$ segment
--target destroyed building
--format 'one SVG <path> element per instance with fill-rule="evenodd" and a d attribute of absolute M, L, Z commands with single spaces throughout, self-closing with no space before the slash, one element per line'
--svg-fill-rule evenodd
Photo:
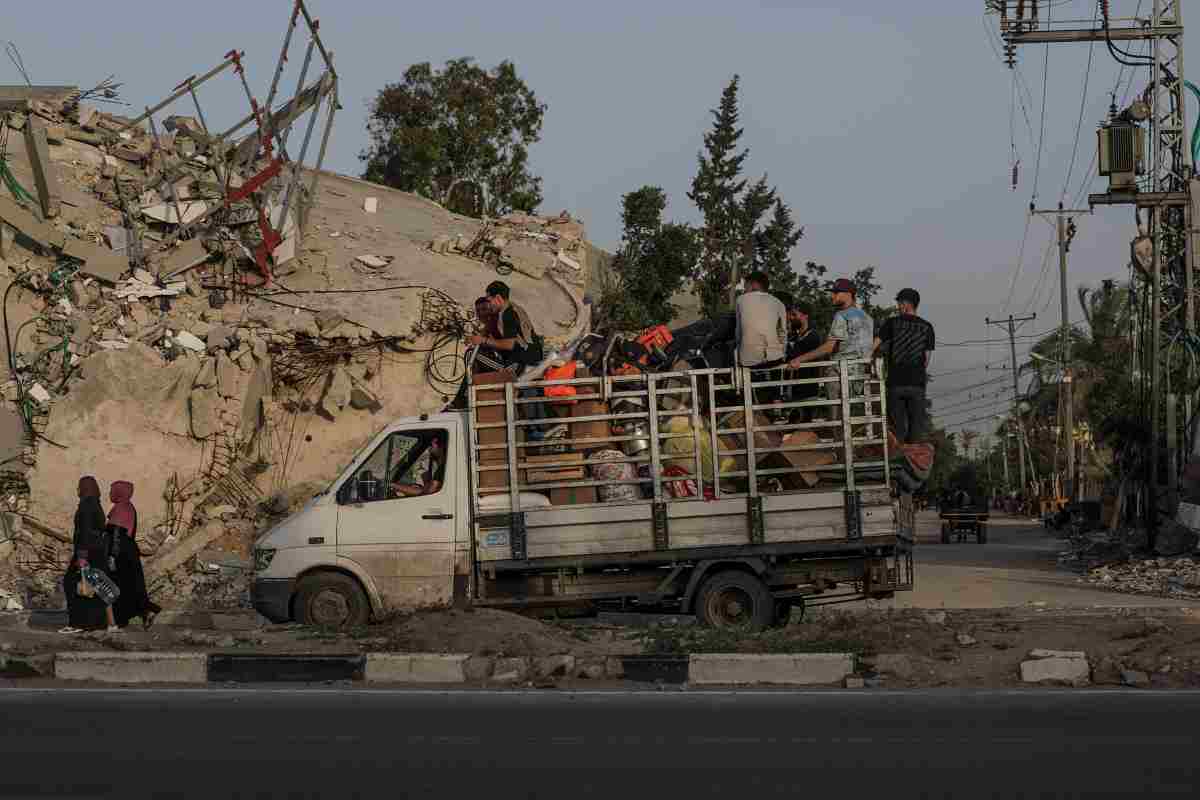
<path fill-rule="evenodd" d="M 552 348 L 577 336 L 588 324 L 582 289 L 603 254 L 587 242 L 582 224 L 565 213 L 550 217 L 519 214 L 483 221 L 457 216 L 428 200 L 321 169 L 338 103 L 337 73 L 304 3 L 295 3 L 279 65 L 265 93 L 255 96 L 237 50 L 206 73 L 191 76 L 141 114 L 113 113 L 91 89 L 35 86 L 0 87 L 0 278 L 4 282 L 5 374 L 0 422 L 0 589 L 23 604 L 60 605 L 59 582 L 68 559 L 78 477 L 133 481 L 150 589 L 159 602 L 211 606 L 243 604 L 250 544 L 267 523 L 321 489 L 389 419 L 439 409 L 456 388 L 473 300 L 497 274 L 504 274 Z M 246 87 L 246 117 L 220 132 L 203 106 L 203 87 L 209 80 L 234 80 Z M 287 59 L 290 46 L 305 39 L 305 57 Z M 281 87 L 294 81 L 297 92 L 283 100 Z"/>

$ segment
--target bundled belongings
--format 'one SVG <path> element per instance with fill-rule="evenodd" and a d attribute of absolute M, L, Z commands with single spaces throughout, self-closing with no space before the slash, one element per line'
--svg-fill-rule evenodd
<path fill-rule="evenodd" d="M 592 457 L 591 471 L 594 479 L 600 481 L 632 481 L 636 479 L 636 471 L 633 463 L 621 463 L 617 460 L 627 458 L 626 454 L 618 450 L 609 449 L 597 452 Z M 610 483 L 597 488 L 600 501 L 606 503 L 635 501 L 641 499 L 637 484 L 627 483 Z M 612 463 L 594 463 L 609 461 Z"/>

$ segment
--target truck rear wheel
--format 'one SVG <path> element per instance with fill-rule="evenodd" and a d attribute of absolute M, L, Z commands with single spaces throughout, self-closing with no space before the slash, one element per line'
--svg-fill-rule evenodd
<path fill-rule="evenodd" d="M 300 581 L 295 599 L 295 615 L 298 621 L 308 625 L 336 628 L 354 627 L 366 624 L 369 617 L 369 602 L 363 590 L 356 580 L 346 575 L 333 572 L 321 572 L 307 576 Z"/>
<path fill-rule="evenodd" d="M 747 626 L 755 630 L 761 630 L 773 624 L 777 620 L 776 603 L 767 586 L 756 576 L 736 570 L 718 572 L 706 580 L 697 597 L 697 615 L 701 622 L 712 627 L 730 627 Z"/>

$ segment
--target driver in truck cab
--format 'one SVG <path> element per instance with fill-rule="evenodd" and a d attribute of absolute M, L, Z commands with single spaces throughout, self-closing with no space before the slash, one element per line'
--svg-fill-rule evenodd
<path fill-rule="evenodd" d="M 431 438 L 428 449 L 428 464 L 422 475 L 419 483 L 404 483 L 397 479 L 402 476 L 394 476 L 390 486 L 390 497 L 412 497 L 436 494 L 441 489 L 446 465 L 446 447 L 445 434 L 437 433 Z"/>

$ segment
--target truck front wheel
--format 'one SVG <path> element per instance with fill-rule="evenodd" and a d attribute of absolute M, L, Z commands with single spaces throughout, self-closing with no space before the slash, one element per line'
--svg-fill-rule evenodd
<path fill-rule="evenodd" d="M 298 621 L 308 625 L 335 628 L 355 627 L 365 624 L 369 617 L 369 602 L 364 592 L 356 580 L 346 575 L 333 572 L 321 572 L 307 576 L 300 581 L 295 599 L 295 615 Z"/>
<path fill-rule="evenodd" d="M 731 570 L 717 573 L 706 580 L 697 597 L 697 615 L 701 622 L 712 627 L 729 627 L 746 626 L 756 630 L 762 630 L 776 621 L 776 603 L 767 586 L 757 577 L 745 572 Z"/>

